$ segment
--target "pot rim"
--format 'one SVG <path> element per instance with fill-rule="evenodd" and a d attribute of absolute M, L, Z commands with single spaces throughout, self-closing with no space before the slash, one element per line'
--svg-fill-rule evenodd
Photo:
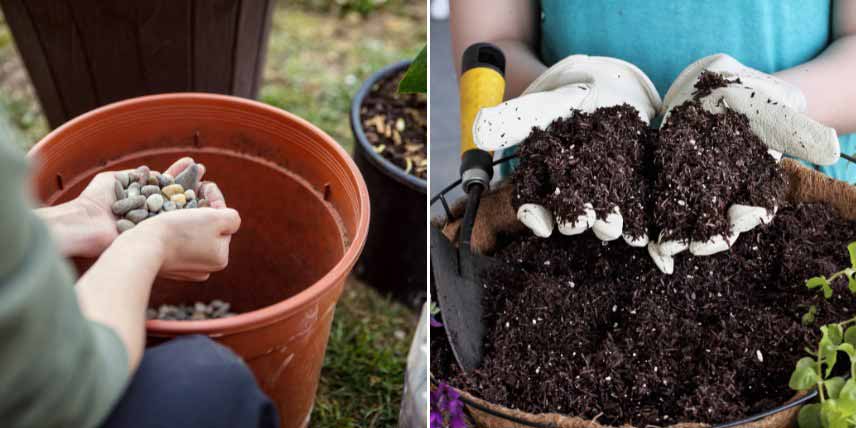
<path fill-rule="evenodd" d="M 554 425 L 526 420 L 510 414 L 505 413 L 506 407 L 483 399 L 452 385 L 448 385 L 460 393 L 465 393 L 474 398 L 472 399 L 462 394 L 458 397 L 466 405 L 493 416 L 522 426 L 534 428 L 547 428 Z M 711 428 L 731 428 L 743 426 L 752 423 L 805 404 L 817 397 L 817 389 L 815 388 L 801 397 L 797 394 L 794 398 L 772 409 L 751 415 L 739 420 L 727 422 L 722 422 L 715 425 L 711 425 Z M 484 405 L 473 400 L 473 399 L 499 406 L 500 410 L 492 409 Z M 438 384 L 433 374 L 429 373 L 431 386 L 436 387 Z M 564 416 L 574 417 L 572 415 L 560 414 Z M 524 412 L 528 414 L 537 415 L 528 412 Z"/>
<path fill-rule="evenodd" d="M 362 149 L 366 156 L 380 171 L 402 184 L 421 193 L 427 193 L 427 181 L 405 172 L 399 167 L 373 150 L 373 146 L 367 139 L 360 116 L 360 110 L 364 100 L 371 90 L 375 83 L 392 74 L 407 68 L 412 60 L 404 60 L 389 65 L 376 72 L 366 79 L 352 100 L 349 117 L 352 132 L 359 147 L 354 149 Z"/>
<path fill-rule="evenodd" d="M 228 103 L 246 110 L 280 117 L 297 123 L 314 135 L 320 143 L 332 149 L 332 155 L 345 165 L 356 185 L 359 201 L 358 212 L 360 216 L 349 246 L 340 260 L 318 280 L 295 295 L 271 305 L 231 317 L 211 320 L 179 321 L 149 320 L 145 323 L 147 335 L 165 337 L 189 334 L 206 334 L 213 337 L 224 336 L 269 325 L 289 316 L 301 308 L 319 299 L 321 295 L 335 288 L 353 268 L 366 241 L 370 214 L 369 196 L 366 185 L 361 173 L 349 155 L 335 140 L 322 130 L 304 119 L 284 110 L 253 100 L 227 95 L 191 92 L 178 92 L 137 97 L 108 104 L 78 116 L 52 131 L 31 148 L 27 155 L 31 158 L 53 142 L 76 132 L 80 128 L 97 122 L 103 117 L 118 111 L 128 111 L 144 105 L 178 102 Z"/>

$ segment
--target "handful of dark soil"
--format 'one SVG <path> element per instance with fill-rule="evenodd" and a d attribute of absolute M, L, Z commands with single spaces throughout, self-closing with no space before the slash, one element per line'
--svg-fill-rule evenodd
<path fill-rule="evenodd" d="M 407 173 L 423 179 L 427 177 L 427 97 L 423 94 L 402 94 L 397 91 L 399 81 L 403 76 L 403 72 L 382 80 L 373 87 L 361 106 L 360 115 L 366 136 L 376 152 L 399 167 Z"/>
<path fill-rule="evenodd" d="M 667 122 L 661 127 L 654 158 L 654 168 L 657 172 L 654 206 L 654 223 L 663 233 L 662 240 L 706 241 L 716 235 L 731 236 L 731 231 L 727 211 L 731 205 L 736 204 L 765 207 L 770 212 L 783 201 L 786 184 L 781 168 L 768 152 L 768 148 L 753 132 L 746 116 L 726 107 L 723 113 L 711 113 L 701 107 L 700 98 L 709 95 L 713 89 L 738 82 L 729 82 L 716 73 L 704 72 L 697 84 L 694 98 L 672 109 Z"/>
<path fill-rule="evenodd" d="M 740 237 L 730 252 L 675 260 L 685 275 L 662 275 L 645 253 L 623 244 L 602 243 L 590 234 L 570 237 L 554 234 L 549 240 L 525 235 L 512 237 L 498 255 L 507 265 L 485 279 L 486 342 L 483 366 L 466 376 L 457 370 L 441 328 L 432 330 L 432 372 L 440 378 L 491 402 L 533 413 L 554 412 L 598 420 L 601 424 L 668 425 L 680 422 L 714 423 L 732 421 L 778 406 L 795 395 L 787 386 L 795 362 L 804 355 L 804 346 L 817 340 L 817 326 L 847 318 L 856 313 L 856 305 L 844 282 L 835 283 L 836 293 L 829 301 L 802 285 L 805 279 L 849 263 L 846 245 L 855 238 L 856 222 L 840 219 L 828 205 L 813 204 L 783 207 L 772 224 L 760 226 Z M 800 320 L 811 304 L 817 307 L 816 324 L 804 327 Z"/>
<path fill-rule="evenodd" d="M 515 209 L 525 203 L 535 203 L 549 208 L 561 221 L 574 221 L 584 213 L 584 203 L 591 203 L 599 219 L 604 219 L 617 206 L 623 215 L 625 233 L 636 239 L 647 231 L 646 201 L 650 186 L 650 156 L 652 142 L 657 133 L 640 119 L 637 109 L 625 104 L 620 106 L 600 108 L 592 113 L 577 111 L 570 117 L 557 119 L 544 130 L 535 128 L 519 147 L 520 164 L 510 177 L 515 186 L 513 198 Z"/>

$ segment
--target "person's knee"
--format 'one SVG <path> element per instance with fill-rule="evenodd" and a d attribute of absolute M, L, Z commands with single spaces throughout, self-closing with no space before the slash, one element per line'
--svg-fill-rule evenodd
<path fill-rule="evenodd" d="M 189 336 L 176 339 L 146 351 L 140 367 L 107 426 L 140 427 L 160 427 L 163 421 L 185 426 L 227 427 L 235 426 L 260 427 L 272 427 L 277 425 L 276 411 L 272 403 L 260 389 L 247 365 L 229 349 L 203 336 Z"/>
<path fill-rule="evenodd" d="M 183 338 L 177 339 L 163 346 L 169 346 L 168 358 L 159 358 L 159 362 L 169 372 L 174 381 L 179 380 L 181 388 L 198 397 L 205 397 L 213 402 L 208 404 L 216 405 L 217 401 L 224 400 L 232 401 L 232 396 L 239 394 L 245 394 L 249 391 L 259 389 L 252 373 L 246 365 L 234 352 L 204 336 L 190 336 Z"/>

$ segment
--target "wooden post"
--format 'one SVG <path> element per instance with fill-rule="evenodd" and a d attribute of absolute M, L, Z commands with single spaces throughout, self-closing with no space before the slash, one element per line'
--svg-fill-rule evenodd
<path fill-rule="evenodd" d="M 221 93 L 253 98 L 257 95 L 262 74 L 274 0 L 157 0 L 137 1 L 115 0 L 0 0 L 0 4 L 50 125 L 56 127 L 76 116 L 104 104 L 146 94 L 189 91 Z"/>

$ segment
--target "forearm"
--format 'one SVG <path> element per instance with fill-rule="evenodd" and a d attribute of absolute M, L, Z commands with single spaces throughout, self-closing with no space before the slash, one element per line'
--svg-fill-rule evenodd
<path fill-rule="evenodd" d="M 536 54 L 535 45 L 537 26 L 538 7 L 536 2 L 520 0 L 469 0 L 461 2 L 452 2 L 450 21 L 454 60 L 457 72 L 460 73 L 461 56 L 466 48 L 474 43 L 483 42 L 493 43 L 502 49 L 506 59 L 506 99 L 518 97 L 531 82 L 546 70 L 546 66 L 541 62 Z"/>
<path fill-rule="evenodd" d="M 510 99 L 520 96 L 527 87 L 539 76 L 544 72 L 547 68 L 535 54 L 532 49 L 519 41 L 505 40 L 492 41 L 504 52 L 506 59 L 506 86 L 505 99 Z"/>
<path fill-rule="evenodd" d="M 83 314 L 88 318 L 112 328 L 125 344 L 129 358 L 129 367 L 133 371 L 139 363 L 145 346 L 145 314 L 152 284 L 163 263 L 164 251 L 157 238 L 141 234 L 125 233 L 115 240 L 112 244 L 78 282 L 76 288 L 77 297 Z"/>
<path fill-rule="evenodd" d="M 799 87 L 805 95 L 807 103 L 807 114 L 812 118 L 835 129 L 839 135 L 856 132 L 856 105 L 853 101 L 856 97 L 856 82 L 853 78 L 856 74 L 856 35 L 849 35 L 837 39 L 818 57 L 804 64 L 776 73 L 777 76 Z"/>

